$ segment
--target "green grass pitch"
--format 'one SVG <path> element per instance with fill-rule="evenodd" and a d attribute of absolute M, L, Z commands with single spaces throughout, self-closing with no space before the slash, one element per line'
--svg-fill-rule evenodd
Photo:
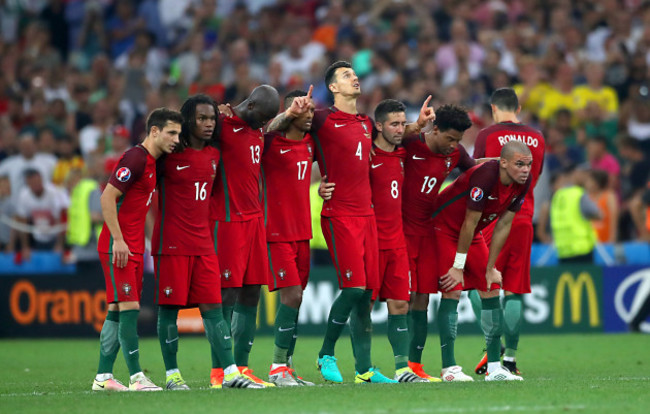
<path fill-rule="evenodd" d="M 193 390 L 184 392 L 138 393 L 92 393 L 90 389 L 97 365 L 98 340 L 0 340 L 0 358 L 3 376 L 0 386 L 0 412 L 5 413 L 155 413 L 159 414 L 190 413 L 311 413 L 318 414 L 351 413 L 441 413 L 516 412 L 520 413 L 569 412 L 596 413 L 647 413 L 650 408 L 650 335 L 592 335 L 528 335 L 521 338 L 518 364 L 526 380 L 521 383 L 487 383 L 477 377 L 474 383 L 435 384 L 357 385 L 352 384 L 354 371 L 349 340 L 344 335 L 337 346 L 339 365 L 346 384 L 324 386 L 314 364 L 321 339 L 316 337 L 300 337 L 294 362 L 300 375 L 322 386 L 287 389 L 247 390 L 211 390 L 207 389 L 210 361 L 207 339 L 201 337 L 182 337 L 179 348 L 179 362 L 182 374 Z M 157 384 L 164 385 L 164 368 L 156 338 L 144 338 L 140 343 L 142 367 Z M 456 345 L 457 362 L 470 374 L 481 355 L 482 338 L 478 336 L 459 336 Z M 262 379 L 267 375 L 274 341 L 269 337 L 258 337 L 253 348 L 250 365 Z M 377 334 L 373 339 L 373 360 L 383 373 L 392 377 L 394 368 L 388 340 Z M 438 336 L 430 335 L 424 357 L 425 368 L 432 374 L 439 372 Z M 116 363 L 115 376 L 125 383 L 128 377 L 121 353 Z"/>

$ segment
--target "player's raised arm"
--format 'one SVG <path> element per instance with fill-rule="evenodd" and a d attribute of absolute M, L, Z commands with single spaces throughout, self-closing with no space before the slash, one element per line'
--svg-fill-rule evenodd
<path fill-rule="evenodd" d="M 433 96 L 429 95 L 423 104 L 420 111 L 419 116 L 416 122 L 407 125 L 405 130 L 404 135 L 418 133 L 426 126 L 428 122 L 433 122 L 436 117 L 435 112 L 433 108 L 428 106 Z"/>
<path fill-rule="evenodd" d="M 116 200 L 124 194 L 121 191 L 109 183 L 102 194 L 100 200 L 103 217 L 113 239 L 112 252 L 112 263 L 117 265 L 118 268 L 124 268 L 128 261 L 128 257 L 132 255 L 127 244 L 124 240 L 118 220 L 117 207 Z"/>
<path fill-rule="evenodd" d="M 303 113 L 307 112 L 309 110 L 312 97 L 313 85 L 310 85 L 308 92 L 306 96 L 298 97 L 294 98 L 289 108 L 288 108 L 282 113 L 276 116 L 267 127 L 267 132 L 276 131 L 284 131 L 288 128 L 292 121 Z"/>

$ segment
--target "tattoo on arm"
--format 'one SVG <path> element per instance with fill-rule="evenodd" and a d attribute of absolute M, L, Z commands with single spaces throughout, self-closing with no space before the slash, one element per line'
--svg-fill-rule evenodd
<path fill-rule="evenodd" d="M 276 131 L 285 131 L 290 125 L 294 118 L 287 116 L 285 111 L 274 118 L 268 126 L 267 128 L 267 132 Z"/>

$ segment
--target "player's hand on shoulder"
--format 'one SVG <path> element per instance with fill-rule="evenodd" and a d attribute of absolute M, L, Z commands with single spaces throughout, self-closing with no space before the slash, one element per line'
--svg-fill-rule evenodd
<path fill-rule="evenodd" d="M 218 107 L 219 113 L 227 117 L 232 117 L 234 114 L 231 107 L 229 103 L 225 103 L 227 104 L 219 104 Z"/>
<path fill-rule="evenodd" d="M 112 248 L 113 255 L 112 259 L 112 263 L 116 265 L 119 268 L 123 268 L 127 266 L 129 256 L 134 255 L 130 251 L 127 244 L 124 240 L 114 240 Z"/>
<path fill-rule="evenodd" d="M 331 183 L 326 181 L 327 180 L 327 176 L 326 175 L 322 177 L 321 178 L 319 186 L 318 193 L 321 198 L 326 201 L 331 199 L 335 187 L 335 183 Z"/>
<path fill-rule="evenodd" d="M 499 271 L 495 268 L 491 268 L 486 271 L 487 291 L 489 292 L 492 284 L 497 284 L 502 287 L 502 275 L 500 271 Z"/>
<path fill-rule="evenodd" d="M 439 285 L 440 289 L 446 292 L 450 291 L 460 283 L 464 288 L 464 279 L 463 274 L 464 274 L 463 270 L 452 267 L 440 280 Z"/>

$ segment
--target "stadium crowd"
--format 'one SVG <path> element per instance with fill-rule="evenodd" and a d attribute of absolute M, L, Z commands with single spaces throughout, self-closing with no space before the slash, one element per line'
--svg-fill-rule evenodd
<path fill-rule="evenodd" d="M 341 59 L 351 62 L 364 90 L 358 101 L 358 112 L 372 113 L 378 102 L 390 97 L 405 103 L 409 120 L 414 120 L 426 96 L 432 95 L 432 107 L 457 103 L 470 109 L 473 125 L 462 140 L 470 155 L 477 132 L 492 123 L 489 98 L 494 89 L 514 85 L 522 106 L 521 120 L 543 131 L 548 143 L 544 171 L 536 190 L 537 240 L 551 243 L 545 213 L 555 185 L 576 166 L 588 172 L 583 184 L 604 214 L 597 226 L 599 241 L 650 240 L 649 221 L 646 217 L 650 164 L 650 2 L 638 0 L 551 0 L 354 0 L 57 0 L 45 1 L 7 0 L 0 2 L 0 137 L 0 242 L 5 249 L 29 256 L 30 248 L 64 250 L 66 211 L 75 200 L 74 191 L 87 177 L 104 183 L 122 152 L 144 139 L 146 115 L 161 106 L 178 110 L 186 96 L 204 92 L 220 103 L 240 103 L 258 84 L 270 84 L 282 94 L 314 85 L 313 99 L 320 108 L 332 103 L 322 75 L 329 63 Z M 99 192 L 89 194 L 92 215 L 100 224 Z M 75 234 L 72 241 L 88 242 L 89 238 Z"/>

